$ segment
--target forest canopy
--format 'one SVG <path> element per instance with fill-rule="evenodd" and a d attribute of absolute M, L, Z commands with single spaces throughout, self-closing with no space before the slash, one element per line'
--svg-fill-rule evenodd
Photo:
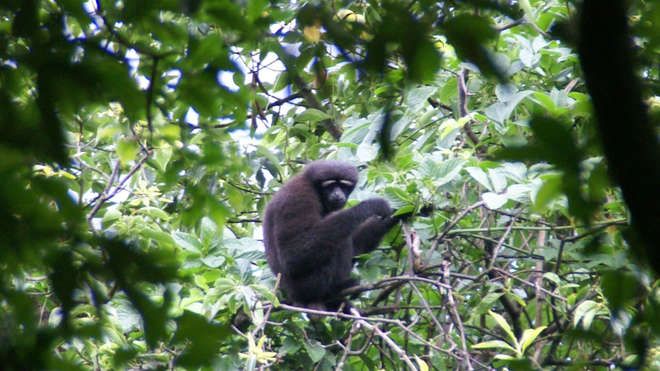
<path fill-rule="evenodd" d="M 602 2 L 595 0 L 336 1 L 196 0 L 140 1 L 11 0 L 0 3 L 0 364 L 7 370 L 42 369 L 305 369 L 324 370 L 419 369 L 655 369 L 660 368 L 660 253 L 660 196 L 660 132 L 660 3 L 643 0 Z M 354 273 L 362 282 L 344 292 L 360 315 L 297 308 L 285 299 L 266 263 L 261 230 L 263 210 L 273 194 L 308 162 L 319 159 L 343 160 L 358 166 L 360 178 L 348 206 L 375 196 L 385 198 L 398 213 L 414 215 L 390 231 L 376 251 L 357 257 Z"/>

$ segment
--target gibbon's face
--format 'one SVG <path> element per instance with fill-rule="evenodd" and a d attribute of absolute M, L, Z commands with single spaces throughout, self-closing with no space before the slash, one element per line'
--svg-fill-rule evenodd
<path fill-rule="evenodd" d="M 347 200 L 355 185 L 352 181 L 341 179 L 332 179 L 323 181 L 320 184 L 320 190 L 319 195 L 326 214 L 343 208 Z"/>

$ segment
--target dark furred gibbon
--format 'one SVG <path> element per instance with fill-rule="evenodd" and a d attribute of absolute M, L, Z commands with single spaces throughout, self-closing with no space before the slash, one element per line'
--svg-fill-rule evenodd
<path fill-rule="evenodd" d="M 309 163 L 301 173 L 290 179 L 275 195 L 266 208 L 263 225 L 264 241 L 269 266 L 275 275 L 281 273 L 281 287 L 294 304 L 308 307 L 337 310 L 342 301 L 335 296 L 342 290 L 359 282 L 350 276 L 354 256 L 374 250 L 384 235 L 396 222 L 391 216 L 392 212 L 387 202 L 380 198 L 368 199 L 351 208 L 342 210 L 358 179 L 357 169 L 351 164 L 335 161 L 322 160 Z"/>

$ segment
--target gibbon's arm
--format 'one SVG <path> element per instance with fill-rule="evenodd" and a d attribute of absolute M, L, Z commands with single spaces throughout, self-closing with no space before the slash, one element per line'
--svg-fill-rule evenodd
<path fill-rule="evenodd" d="M 422 206 L 418 212 L 409 212 L 384 218 L 372 217 L 362 224 L 359 227 L 353 234 L 353 244 L 354 256 L 370 252 L 377 248 L 384 235 L 399 222 L 404 222 L 416 216 L 429 216 L 434 209 L 433 205 L 427 204 Z"/>
<path fill-rule="evenodd" d="M 376 216 L 370 218 L 359 226 L 359 227 L 353 234 L 353 256 L 355 256 L 370 252 L 377 248 L 383 237 L 399 220 L 391 217 L 383 218 Z"/>
<path fill-rule="evenodd" d="M 368 219 L 373 216 L 385 218 L 391 214 L 391 210 L 388 204 L 384 199 L 375 198 L 366 200 L 351 208 L 333 212 L 322 219 L 314 226 L 313 231 L 314 239 L 309 241 L 311 245 L 328 241 L 338 241 L 348 238 Z"/>

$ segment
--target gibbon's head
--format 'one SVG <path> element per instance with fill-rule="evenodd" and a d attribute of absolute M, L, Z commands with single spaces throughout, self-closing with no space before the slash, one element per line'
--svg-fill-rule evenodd
<path fill-rule="evenodd" d="M 303 176 L 313 184 L 316 190 L 322 205 L 324 214 L 326 214 L 343 208 L 350 194 L 354 189 L 358 179 L 358 172 L 355 166 L 349 163 L 339 161 L 325 160 L 321 160 L 310 163 L 306 166 L 303 172 Z"/>

